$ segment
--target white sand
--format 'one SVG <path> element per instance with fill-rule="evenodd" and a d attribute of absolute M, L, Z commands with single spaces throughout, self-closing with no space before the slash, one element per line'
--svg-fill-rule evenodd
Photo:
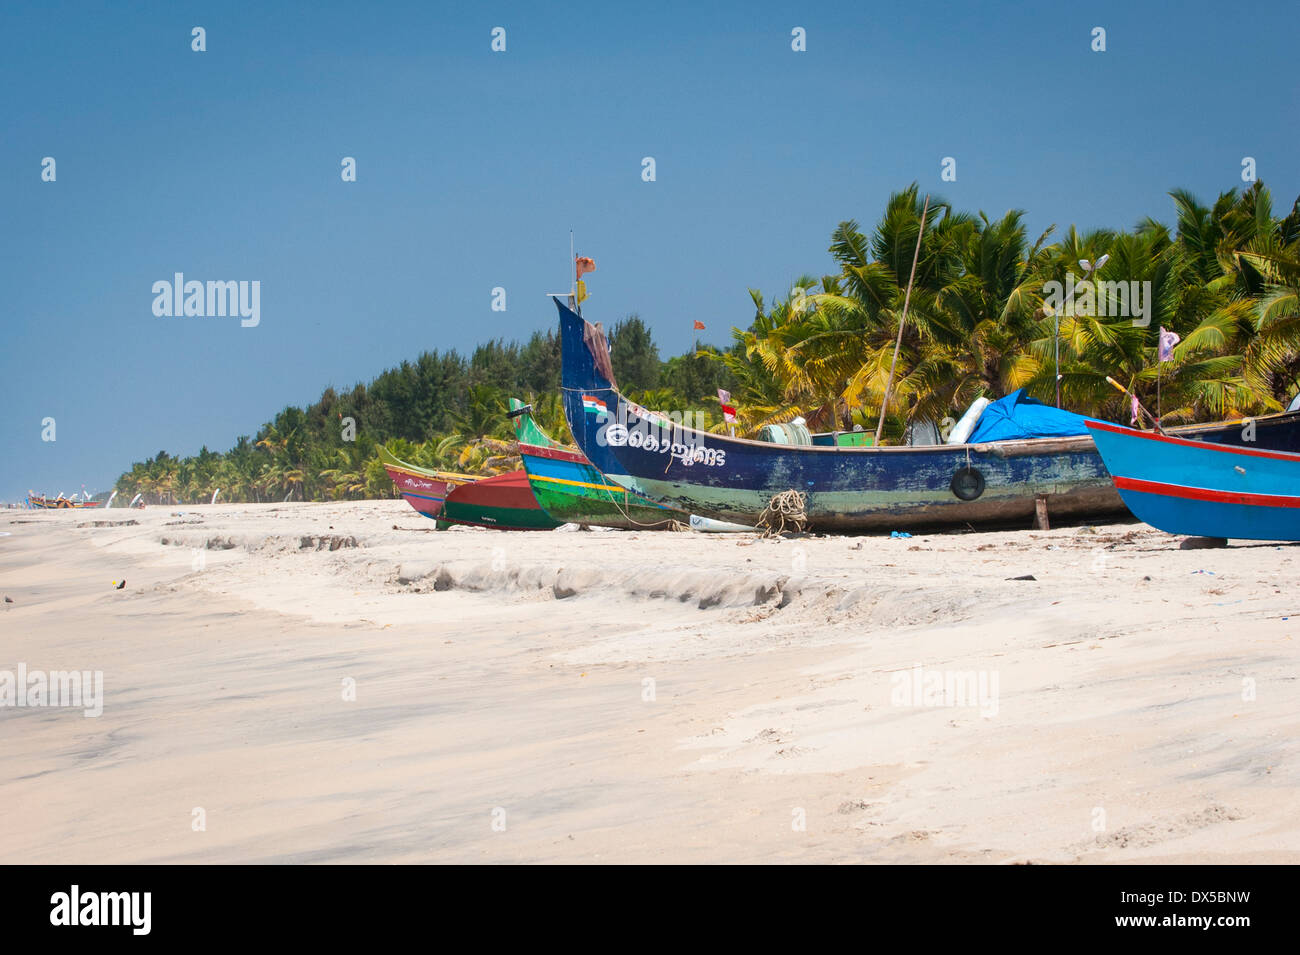
<path fill-rule="evenodd" d="M 105 705 L 98 719 L 71 708 L 0 707 L 5 758 L 0 769 L 0 861 L 8 863 L 381 861 L 1300 862 L 1296 572 L 1300 548 L 1239 543 L 1226 550 L 1179 551 L 1177 539 L 1139 525 L 1034 532 L 763 541 L 745 534 L 436 532 L 401 501 L 359 503 L 152 507 L 143 511 L 0 513 L 0 611 L 0 668 L 103 670 Z M 980 705 L 906 705 L 892 691 L 916 663 L 943 676 L 971 672 L 998 689 Z M 343 699 L 344 679 L 356 680 L 356 701 Z M 206 830 L 192 827 L 196 806 L 205 812 Z"/>

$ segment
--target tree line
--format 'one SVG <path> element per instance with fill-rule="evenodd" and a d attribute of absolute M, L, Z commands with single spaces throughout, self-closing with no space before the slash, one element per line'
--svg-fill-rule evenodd
<path fill-rule="evenodd" d="M 1129 229 L 1067 230 L 1057 239 L 1054 225 L 1031 241 L 1019 209 L 997 218 L 957 210 L 940 197 L 931 197 L 922 232 L 923 201 L 915 184 L 889 197 L 879 221 L 867 231 L 848 219 L 833 229 L 828 248 L 836 270 L 820 276 L 803 274 L 773 303 L 751 288 L 752 317 L 733 325 L 731 344 L 662 359 L 649 327 L 637 314 L 615 323 L 610 335 L 614 370 L 623 391 L 645 407 L 710 414 L 714 430 L 723 430 L 716 389 L 731 391 L 738 413 L 737 434 L 752 434 L 763 425 L 802 416 L 817 430 L 876 428 L 901 323 L 901 343 L 885 425 L 885 440 L 901 441 L 910 425 L 959 415 L 978 397 L 998 398 L 1020 388 L 1043 401 L 1055 402 L 1058 384 L 1063 408 L 1128 424 L 1130 402 L 1105 381 L 1112 376 L 1171 424 L 1280 411 L 1300 389 L 1300 197 L 1280 215 L 1260 182 L 1204 203 L 1185 191 L 1172 191 L 1174 225 L 1144 218 Z M 561 441 L 569 438 L 558 396 L 560 367 L 559 338 L 550 331 L 534 333 L 525 343 L 491 340 L 464 357 L 455 351 L 427 352 L 345 392 L 329 388 L 307 408 L 290 406 L 224 453 L 207 450 L 181 459 L 161 452 L 121 475 L 117 491 L 155 502 L 203 502 L 219 487 L 223 499 L 245 501 L 350 499 L 394 494 L 376 452 L 381 445 L 416 465 L 473 473 L 497 473 L 513 466 L 508 397 L 530 400 L 539 423 Z M 1158 358 L 1160 328 L 1179 336 L 1167 361 Z M 919 235 L 920 249 L 905 323 L 901 312 Z"/>
<path fill-rule="evenodd" d="M 454 350 L 426 352 L 346 391 L 327 388 L 317 401 L 305 407 L 287 406 L 253 435 L 241 435 L 225 453 L 203 448 L 193 456 L 177 457 L 164 451 L 133 465 L 115 484 L 120 497 L 142 493 L 148 503 L 208 502 L 216 490 L 227 501 L 334 500 L 392 496 L 394 491 L 377 454 L 379 446 L 416 465 L 474 474 L 498 473 L 512 468 L 512 426 L 506 415 L 510 396 L 531 402 L 536 420 L 558 440 L 570 438 L 559 400 L 560 346 L 556 331 L 536 332 L 524 343 L 496 340 L 477 346 L 467 359 Z M 652 405 L 705 411 L 708 397 L 732 380 L 712 349 L 662 360 L 648 325 L 635 313 L 614 324 L 610 336 L 615 371 L 623 388 L 636 398 Z"/>

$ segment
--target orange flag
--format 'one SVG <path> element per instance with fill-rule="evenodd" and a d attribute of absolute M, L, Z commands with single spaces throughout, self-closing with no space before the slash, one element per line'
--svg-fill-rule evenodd
<path fill-rule="evenodd" d="M 705 324 L 698 320 L 694 320 L 693 325 L 693 330 L 705 330 L 706 327 Z"/>
<path fill-rule="evenodd" d="M 580 280 L 583 274 L 596 271 L 596 265 L 593 259 L 589 257 L 575 256 L 576 276 L 575 280 Z"/>

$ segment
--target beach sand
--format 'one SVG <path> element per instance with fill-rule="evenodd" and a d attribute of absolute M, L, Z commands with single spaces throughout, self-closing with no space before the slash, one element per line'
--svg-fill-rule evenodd
<path fill-rule="evenodd" d="M 1227 549 L 1179 550 L 1180 539 L 1137 524 L 1017 532 L 784 540 L 686 533 L 434 531 L 401 500 L 353 503 L 189 506 L 0 515 L 0 636 L 0 669 L 103 671 L 103 714 L 91 719 L 75 708 L 0 707 L 5 758 L 0 769 L 0 863 L 397 862 L 664 862 L 1079 863 L 1300 861 L 1300 712 L 1296 546 L 1237 542 Z"/>

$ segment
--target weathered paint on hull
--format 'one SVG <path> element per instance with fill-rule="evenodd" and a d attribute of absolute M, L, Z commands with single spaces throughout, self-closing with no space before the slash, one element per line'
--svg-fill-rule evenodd
<path fill-rule="evenodd" d="M 686 514 L 663 507 L 631 493 L 626 488 L 612 483 L 588 462 L 580 452 L 566 449 L 535 447 L 520 444 L 520 453 L 534 494 L 541 507 L 557 521 L 619 528 L 648 530 L 665 529 L 675 521 L 684 524 L 689 520 Z"/>
<path fill-rule="evenodd" d="M 577 444 L 595 468 L 620 485 L 680 510 L 735 523 L 753 524 L 774 496 L 789 489 L 806 493 L 807 528 L 814 530 L 886 530 L 949 526 L 1023 524 L 1034 514 L 1038 496 L 1046 498 L 1051 516 L 1083 520 L 1126 513 L 1124 507 L 1089 437 L 1043 439 L 958 446 L 857 448 L 775 445 L 687 429 L 627 401 L 598 370 L 584 336 L 592 337 L 583 320 L 556 299 L 561 321 L 563 398 L 566 415 Z"/>
<path fill-rule="evenodd" d="M 878 480 L 876 488 L 865 478 L 865 490 L 825 484 L 808 491 L 807 506 L 811 529 L 829 531 L 862 530 L 886 531 L 963 525 L 1024 526 L 1034 518 L 1038 495 L 1046 496 L 1051 517 L 1062 520 L 1089 519 L 1110 515 L 1124 517 L 1127 511 L 1108 474 L 1095 467 L 1100 460 L 1093 450 L 1051 458 L 1039 456 L 1013 463 L 982 452 L 972 452 L 969 465 L 982 473 L 986 488 L 977 500 L 966 502 L 956 498 L 949 486 L 956 471 L 968 467 L 964 454 L 956 458 L 937 455 L 913 471 L 909 482 Z M 753 524 L 775 493 L 794 487 L 797 479 L 787 468 L 785 485 L 777 473 L 767 482 L 750 488 L 624 474 L 610 477 L 656 500 L 666 501 L 694 513 L 742 524 Z"/>

